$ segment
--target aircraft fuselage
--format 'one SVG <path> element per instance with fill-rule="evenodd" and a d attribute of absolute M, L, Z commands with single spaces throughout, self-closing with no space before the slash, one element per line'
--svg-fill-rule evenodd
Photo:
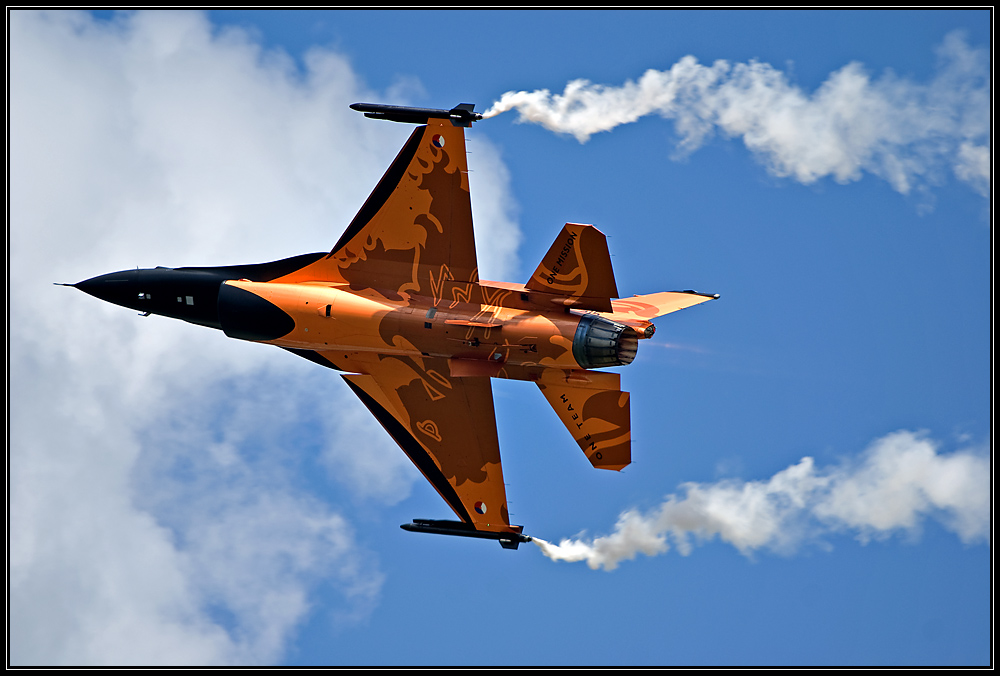
<path fill-rule="evenodd" d="M 634 358 L 636 341 L 646 336 L 630 327 L 554 305 L 549 298 L 533 301 L 531 293 L 518 285 L 483 282 L 475 295 L 487 296 L 493 303 L 444 302 L 436 298 L 370 289 L 354 290 L 345 285 L 326 282 L 271 282 L 232 277 L 232 272 L 282 263 L 259 266 L 234 266 L 230 268 L 161 268 L 128 270 L 95 277 L 73 285 L 95 297 L 147 314 L 162 315 L 221 330 L 229 337 L 271 344 L 296 351 L 342 352 L 344 364 L 366 359 L 365 353 L 449 358 L 453 375 L 540 380 L 535 367 L 579 369 L 592 367 L 600 349 L 605 352 L 603 366 L 627 364 Z"/>

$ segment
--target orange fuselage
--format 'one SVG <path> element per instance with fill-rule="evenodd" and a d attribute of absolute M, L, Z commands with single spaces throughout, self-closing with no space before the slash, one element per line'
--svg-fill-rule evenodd
<path fill-rule="evenodd" d="M 348 290 L 342 285 L 322 283 L 267 283 L 233 280 L 224 283 L 252 293 L 279 308 L 294 320 L 294 328 L 286 334 L 267 342 L 282 347 L 328 352 L 363 353 L 442 357 L 460 361 L 481 362 L 488 366 L 535 366 L 569 368 L 580 368 L 573 354 L 572 343 L 582 317 L 564 310 L 539 311 L 476 303 L 452 302 L 435 304 L 434 299 L 403 294 L 391 299 L 371 290 L 367 293 Z"/>

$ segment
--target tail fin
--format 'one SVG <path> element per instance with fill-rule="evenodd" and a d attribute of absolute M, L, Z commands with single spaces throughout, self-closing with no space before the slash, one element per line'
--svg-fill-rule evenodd
<path fill-rule="evenodd" d="M 634 328 L 641 338 L 650 338 L 656 329 L 650 320 L 688 307 L 719 298 L 719 294 L 704 294 L 689 290 L 677 292 L 662 292 L 644 295 L 637 295 L 629 298 L 612 301 L 613 310 L 609 313 L 599 313 L 605 318 Z"/>
<path fill-rule="evenodd" d="M 554 242 L 525 286 L 528 290 L 552 294 L 554 301 L 573 308 L 608 312 L 613 311 L 610 299 L 619 297 L 605 235 L 592 225 L 567 223 Z"/>
<path fill-rule="evenodd" d="M 537 384 L 551 406 L 595 468 L 614 470 L 620 470 L 631 463 L 630 402 L 629 393 L 620 391 L 620 376 L 616 374 L 590 371 L 567 371 L 563 382 L 557 383 L 549 382 Z"/>
<path fill-rule="evenodd" d="M 718 299 L 720 294 L 708 294 L 687 290 L 688 291 L 661 292 L 652 294 L 640 295 L 613 301 L 613 320 L 624 322 L 648 320 L 711 300 Z"/>

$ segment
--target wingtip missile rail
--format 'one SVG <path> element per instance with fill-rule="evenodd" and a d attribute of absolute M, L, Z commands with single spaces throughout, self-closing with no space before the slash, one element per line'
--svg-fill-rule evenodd
<path fill-rule="evenodd" d="M 449 119 L 454 126 L 471 127 L 473 122 L 483 119 L 483 115 L 474 111 L 475 104 L 463 103 L 449 110 L 413 107 L 368 103 L 355 103 L 350 106 L 353 110 L 364 113 L 369 118 L 416 124 L 425 124 L 430 118 Z"/>
<path fill-rule="evenodd" d="M 506 531 L 498 532 L 478 530 L 471 524 L 456 521 L 428 519 L 414 519 L 412 523 L 402 524 L 400 528 L 412 532 L 432 533 L 436 534 L 497 540 L 504 549 L 517 549 L 519 544 L 532 541 L 531 537 L 518 532 Z M 514 528 L 521 529 L 520 525 Z"/>

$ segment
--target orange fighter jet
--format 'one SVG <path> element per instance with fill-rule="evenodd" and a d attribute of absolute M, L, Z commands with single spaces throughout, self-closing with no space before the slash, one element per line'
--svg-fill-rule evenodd
<path fill-rule="evenodd" d="M 495 539 L 506 549 L 531 540 L 508 517 L 490 377 L 534 382 L 594 467 L 619 471 L 631 462 L 629 393 L 621 390 L 619 374 L 593 370 L 632 363 L 640 340 L 653 336 L 650 319 L 718 297 L 689 291 L 656 293 L 620 300 L 604 235 L 592 225 L 567 223 L 525 285 L 479 280 L 468 181 L 464 129 L 482 117 L 467 103 L 448 111 L 355 103 L 368 117 L 419 124 L 355 218 L 331 250 L 262 264 L 130 270 L 100 276 L 72 285 L 94 296 L 148 314 L 163 315 L 222 330 L 229 337 L 275 345 L 321 365 L 344 372 L 343 379 L 455 512 L 459 521 L 419 519 L 402 526 L 406 530 Z"/>

